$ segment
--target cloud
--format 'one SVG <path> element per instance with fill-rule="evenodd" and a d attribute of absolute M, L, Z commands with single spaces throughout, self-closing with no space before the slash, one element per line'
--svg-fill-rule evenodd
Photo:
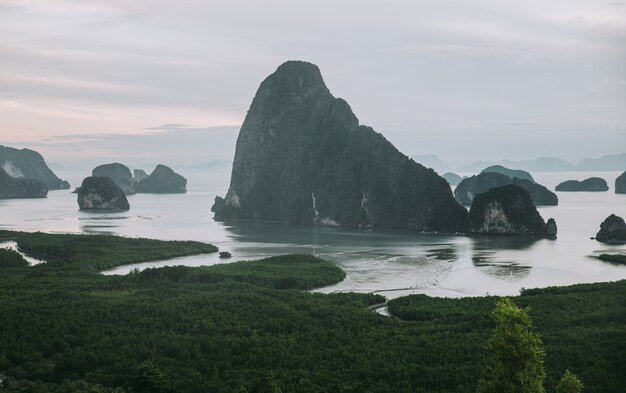
<path fill-rule="evenodd" d="M 393 140 L 414 132 L 403 147 L 410 153 L 438 139 L 427 130 L 474 129 L 476 141 L 488 147 L 490 124 L 529 124 L 527 130 L 558 133 L 552 125 L 584 126 L 591 141 L 594 129 L 626 127 L 626 88 L 622 70 L 626 57 L 626 14 L 616 11 L 624 2 L 573 0 L 506 2 L 449 0 L 401 1 L 296 1 L 278 0 L 270 2 L 187 0 L 176 4 L 163 0 L 4 0 L 0 12 L 0 141 L 35 141 L 61 135 L 97 135 L 163 133 L 175 130 L 188 138 L 189 129 L 241 124 L 258 84 L 284 60 L 301 59 L 318 63 L 332 93 L 348 101 L 359 118 Z M 571 144 L 568 151 L 584 151 L 584 145 Z M 489 153 L 479 148 L 474 155 Z"/>

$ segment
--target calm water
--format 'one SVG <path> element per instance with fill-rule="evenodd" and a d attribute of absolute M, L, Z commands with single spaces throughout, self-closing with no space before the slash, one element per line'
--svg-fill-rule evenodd
<path fill-rule="evenodd" d="M 557 240 L 492 239 L 442 235 L 423 235 L 402 231 L 359 232 L 332 228 L 290 227 L 275 223 L 251 222 L 215 222 L 210 209 L 215 195 L 225 195 L 230 175 L 189 176 L 189 192 L 184 195 L 134 195 L 129 197 L 131 211 L 120 213 L 88 213 L 77 210 L 76 195 L 66 191 L 53 191 L 47 199 L 17 200 L 0 200 L 0 228 L 27 231 L 109 234 L 178 240 L 198 240 L 212 243 L 234 255 L 228 262 L 287 253 L 310 253 L 337 262 L 347 273 L 346 279 L 339 284 L 321 289 L 321 292 L 348 291 L 379 292 L 390 298 L 412 293 L 423 293 L 434 296 L 471 296 L 489 294 L 511 295 L 524 288 L 626 279 L 626 266 L 618 266 L 597 260 L 593 257 L 604 252 L 626 252 L 626 247 L 604 245 L 588 238 L 597 232 L 600 223 L 612 212 L 626 218 L 626 195 L 615 195 L 612 188 L 618 172 L 588 173 L 533 173 L 537 181 L 551 189 L 562 180 L 601 176 L 609 183 L 611 191 L 601 193 L 558 193 L 560 206 L 539 208 L 544 219 L 555 217 L 559 231 Z M 105 272 L 105 274 L 127 274 L 131 269 L 180 264 L 195 266 L 225 263 L 215 255 L 179 258 L 165 261 L 124 266 Z"/>

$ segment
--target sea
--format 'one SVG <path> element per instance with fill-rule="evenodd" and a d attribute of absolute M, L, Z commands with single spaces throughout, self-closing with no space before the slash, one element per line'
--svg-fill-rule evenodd
<path fill-rule="evenodd" d="M 558 238 L 554 240 L 538 240 L 510 237 L 477 237 L 443 234 L 424 234 L 408 231 L 386 230 L 350 230 L 341 228 L 292 226 L 274 222 L 236 221 L 215 221 L 210 209 L 216 196 L 225 196 L 228 187 L 229 173 L 183 173 L 188 179 L 188 193 L 166 195 L 138 194 L 127 197 L 132 208 L 125 212 L 85 212 L 78 209 L 76 195 L 67 190 L 49 192 L 48 198 L 0 200 L 0 229 L 60 233 L 103 234 L 171 240 L 195 240 L 211 243 L 234 256 L 230 259 L 220 259 L 217 254 L 194 256 L 121 266 L 102 273 L 122 275 L 134 270 L 171 265 L 201 266 L 257 259 L 280 254 L 301 253 L 312 254 L 336 263 L 348 274 L 342 282 L 315 290 L 324 293 L 352 291 L 378 293 L 390 298 L 412 294 L 423 294 L 439 297 L 458 297 L 492 295 L 517 295 L 521 289 L 610 281 L 626 279 L 626 266 L 600 261 L 597 256 L 603 253 L 626 253 L 626 246 L 604 244 L 591 239 L 597 232 L 602 221 L 612 213 L 626 218 L 626 195 L 614 193 L 614 180 L 621 172 L 538 172 L 532 174 L 536 181 L 553 190 L 558 183 L 571 179 L 581 180 L 593 176 L 604 178 L 610 186 L 609 192 L 558 192 L 559 206 L 538 208 L 543 219 L 554 218 L 558 227 Z M 76 174 L 69 180 L 76 186 L 82 179 Z M 15 243 L 7 242 L 0 247 L 15 247 Z M 31 263 L 43 262 L 30 258 Z"/>

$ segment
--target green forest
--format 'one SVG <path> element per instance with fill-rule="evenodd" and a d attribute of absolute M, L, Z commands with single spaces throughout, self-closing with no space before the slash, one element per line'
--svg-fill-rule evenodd
<path fill-rule="evenodd" d="M 288 255 L 207 267 L 164 267 L 118 276 L 101 275 L 100 269 L 141 261 L 207 252 L 218 252 L 216 246 L 195 242 L 174 242 L 106 236 L 60 235 L 36 233 L 0 232 L 0 238 L 14 238 L 21 250 L 45 257 L 49 262 L 28 268 L 14 251 L 0 252 L 0 377 L 6 376 L 1 392 L 107 392 L 286 392 L 474 392 L 489 363 L 488 343 L 495 326 L 492 316 L 498 297 L 449 299 L 412 295 L 387 302 L 392 317 L 380 315 L 367 306 L 386 301 L 381 295 L 349 293 L 323 294 L 307 291 L 342 280 L 346 274 L 333 263 L 308 255 Z M 545 347 L 546 391 L 553 392 L 567 369 L 584 381 L 584 392 L 623 392 L 626 377 L 626 280 L 618 282 L 527 290 L 510 300 L 517 306 L 529 308 L 529 316 Z"/>

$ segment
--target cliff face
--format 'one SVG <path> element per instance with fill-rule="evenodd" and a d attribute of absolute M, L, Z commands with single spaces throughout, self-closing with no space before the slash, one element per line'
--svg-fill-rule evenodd
<path fill-rule="evenodd" d="M 0 198 L 4 199 L 15 198 L 43 198 L 47 196 L 48 188 L 42 182 L 31 179 L 17 179 L 10 176 L 0 167 Z"/>
<path fill-rule="evenodd" d="M 624 194 L 626 194 L 626 171 L 616 178 L 615 183 L 615 193 Z"/>
<path fill-rule="evenodd" d="M 103 164 L 93 169 L 92 176 L 97 177 L 108 177 L 118 186 L 123 190 L 126 195 L 134 194 L 135 192 L 133 185 L 133 177 L 129 168 L 122 164 L 118 163 L 113 163 L 109 164 Z"/>
<path fill-rule="evenodd" d="M 91 176 L 84 179 L 81 186 L 77 190 L 77 201 L 80 209 L 105 209 L 128 210 L 130 207 L 126 197 L 122 189 L 118 186 L 108 177 L 95 177 Z"/>
<path fill-rule="evenodd" d="M 0 167 L 11 177 L 19 179 L 30 179 L 37 180 L 45 184 L 48 190 L 69 189 L 70 186 L 68 182 L 60 179 L 52 172 L 46 164 L 44 159 L 40 154 L 33 150 L 25 149 L 20 150 L 0 145 Z"/>
<path fill-rule="evenodd" d="M 361 126 L 345 100 L 333 97 L 327 88 L 317 67 L 310 63 L 291 61 L 282 65 L 271 75 L 263 81 L 256 94 L 241 129 L 237 142 L 230 187 L 225 199 L 217 198 L 213 210 L 217 219 L 235 218 L 271 220 L 300 224 L 334 225 L 349 227 L 371 227 L 453 232 L 459 230 L 466 212 L 453 198 L 449 185 L 431 169 L 427 169 L 402 154 L 381 135 L 369 127 Z"/>
<path fill-rule="evenodd" d="M 513 185 L 506 185 L 501 187 L 494 188 L 475 197 L 465 223 L 464 229 L 466 233 L 489 234 L 518 235 L 525 235 L 550 238 L 556 238 L 557 229 L 555 221 L 550 218 L 546 224 L 536 209 L 528 192 L 519 186 Z"/>
<path fill-rule="evenodd" d="M 485 172 L 468 178 L 463 179 L 455 189 L 454 194 L 458 202 L 464 205 L 470 205 L 476 196 L 493 188 L 500 187 L 511 184 L 516 185 L 526 190 L 530 195 L 535 205 L 558 205 L 558 196 L 543 186 L 525 179 L 512 178 L 502 174 L 493 172 Z"/>

